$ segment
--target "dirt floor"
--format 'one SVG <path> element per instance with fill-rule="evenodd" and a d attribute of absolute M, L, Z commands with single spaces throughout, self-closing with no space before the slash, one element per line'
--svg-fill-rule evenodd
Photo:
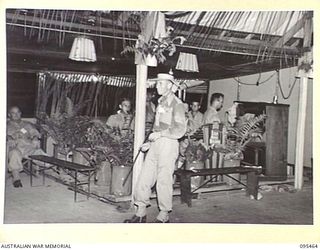
<path fill-rule="evenodd" d="M 264 197 L 259 200 L 253 200 L 246 196 L 244 190 L 224 191 L 200 194 L 197 199 L 193 199 L 192 204 L 192 208 L 180 203 L 180 197 L 175 195 L 173 203 L 174 209 L 170 216 L 170 222 L 175 223 L 232 223 L 255 224 L 313 224 L 313 197 L 312 184 L 307 181 L 301 191 L 295 192 L 291 186 L 287 184 L 283 186 L 275 185 L 269 186 L 260 182 L 262 188 L 261 193 Z M 91 197 L 88 201 L 84 195 L 78 194 L 79 201 L 74 203 L 73 192 L 67 186 L 47 178 L 45 186 L 30 187 L 29 178 L 26 174 L 22 173 L 22 178 L 23 188 L 14 188 L 10 178 L 6 179 L 4 218 L 4 223 L 9 224 L 26 223 L 121 223 L 124 219 L 129 218 L 135 213 L 133 208 L 120 212 L 116 205 L 108 204 Z M 152 222 L 155 218 L 158 212 L 156 201 L 154 198 L 148 212 L 147 222 Z M 35 180 L 41 185 L 41 178 Z M 285 188 L 278 187 L 288 187 L 290 192 Z"/>

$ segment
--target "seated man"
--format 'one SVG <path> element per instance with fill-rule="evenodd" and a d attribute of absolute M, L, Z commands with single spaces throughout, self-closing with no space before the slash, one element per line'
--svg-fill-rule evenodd
<path fill-rule="evenodd" d="M 106 123 L 107 127 L 107 129 L 111 134 L 119 136 L 124 136 L 128 134 L 128 132 L 133 130 L 134 128 L 134 118 L 132 113 L 131 112 L 131 101 L 127 98 L 123 98 L 120 103 L 119 106 L 120 110 L 116 114 L 112 115 L 108 118 Z"/>
<path fill-rule="evenodd" d="M 221 93 L 213 93 L 211 96 L 210 101 L 210 105 L 205 113 L 204 112 L 203 119 L 203 133 L 204 143 L 208 145 L 210 140 L 209 135 L 209 129 L 208 124 L 220 124 L 221 122 L 218 112 L 222 109 L 224 100 L 224 95 Z"/>
<path fill-rule="evenodd" d="M 176 161 L 177 168 L 181 168 L 183 165 L 185 161 L 185 152 L 189 144 L 189 136 L 194 134 L 202 125 L 203 118 L 203 114 L 200 111 L 201 106 L 199 101 L 192 101 L 190 106 L 191 110 L 186 114 L 187 120 L 187 131 L 185 136 L 179 143 L 179 156 L 177 162 Z"/>
<path fill-rule="evenodd" d="M 204 112 L 203 119 L 203 124 L 210 124 L 214 122 L 218 122 L 220 123 L 221 121 L 219 117 L 218 112 L 219 111 L 222 109 L 224 100 L 224 95 L 221 93 L 213 93 L 210 99 L 210 105 L 205 113 Z"/>
<path fill-rule="evenodd" d="M 22 187 L 22 185 L 19 174 L 23 169 L 22 159 L 27 157 L 30 155 L 44 155 L 45 153 L 40 147 L 40 143 L 39 139 L 41 135 L 35 127 L 35 125 L 29 122 L 21 120 L 21 110 L 16 106 L 14 106 L 9 109 L 7 125 L 7 149 L 8 169 L 12 174 L 14 187 Z"/>
<path fill-rule="evenodd" d="M 197 101 L 192 101 L 191 105 L 190 106 L 191 110 L 188 113 L 187 117 L 188 117 L 187 131 L 190 135 L 191 134 L 198 130 L 202 125 L 203 119 L 203 115 L 200 111 L 200 103 Z"/>

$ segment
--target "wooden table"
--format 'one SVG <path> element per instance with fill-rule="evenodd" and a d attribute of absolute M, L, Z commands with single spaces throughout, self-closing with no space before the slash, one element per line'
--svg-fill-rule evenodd
<path fill-rule="evenodd" d="M 96 171 L 96 167 L 92 166 L 88 166 L 63 160 L 48 156 L 40 155 L 32 155 L 28 157 L 30 158 L 29 165 L 30 172 L 33 173 L 33 168 L 34 162 L 32 161 L 38 161 L 50 164 L 52 166 L 48 167 L 40 166 L 39 167 L 38 171 L 43 173 L 43 186 L 45 183 L 45 171 L 50 169 L 54 166 L 60 167 L 60 168 L 69 170 L 74 171 L 74 180 L 75 178 L 74 185 L 74 199 L 75 203 L 77 201 L 77 197 L 78 187 L 81 185 L 88 185 L 87 199 L 89 199 L 90 191 L 90 180 L 92 173 L 92 172 Z M 88 177 L 87 181 L 83 182 L 79 181 L 78 178 L 78 172 L 86 172 L 88 173 Z M 30 178 L 30 185 L 33 186 L 33 176 L 31 173 Z"/>
<path fill-rule="evenodd" d="M 224 168 L 201 169 L 195 170 L 184 170 L 180 169 L 175 172 L 175 174 L 180 176 L 181 201 L 181 203 L 186 203 L 190 208 L 192 205 L 192 196 L 194 192 L 200 188 L 205 185 L 215 177 L 211 178 L 195 190 L 191 191 L 191 177 L 196 176 L 214 176 L 225 175 L 233 179 L 229 174 L 233 174 L 238 173 L 243 174 L 247 174 L 247 185 L 237 180 L 242 185 L 246 186 L 247 190 L 246 189 L 247 195 L 253 195 L 255 199 L 257 199 L 258 189 L 258 175 L 262 172 L 261 168 L 255 167 L 228 167 Z"/>

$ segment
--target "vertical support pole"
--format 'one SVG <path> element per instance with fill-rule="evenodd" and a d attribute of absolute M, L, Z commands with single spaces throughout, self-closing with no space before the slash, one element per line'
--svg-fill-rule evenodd
<path fill-rule="evenodd" d="M 134 145 L 134 158 L 138 153 L 140 148 L 144 141 L 145 137 L 145 120 L 146 98 L 146 89 L 147 73 L 148 65 L 142 65 L 138 64 L 136 67 L 137 74 L 136 85 L 136 106 L 135 104 L 136 110 L 135 116 Z M 143 161 L 143 154 L 140 154 L 137 159 L 133 168 L 132 193 L 132 199 L 133 201 L 133 196 L 138 177 L 141 170 L 142 165 Z"/>
<path fill-rule="evenodd" d="M 186 96 L 187 90 L 185 90 L 187 89 L 183 90 L 183 102 L 187 101 L 186 100 Z M 200 101 L 200 103 L 201 103 L 201 102 Z"/>
<path fill-rule="evenodd" d="M 45 83 L 45 74 L 43 73 L 37 73 L 38 82 L 37 83 L 37 90 L 36 103 L 36 107 L 35 114 L 36 116 L 40 114 L 39 113 L 44 111 L 46 111 L 41 109 L 42 105 L 41 100 Z"/>
<path fill-rule="evenodd" d="M 307 72 L 300 70 L 299 74 L 300 76 L 300 82 L 299 103 L 298 118 L 296 140 L 296 144 L 295 167 L 295 188 L 299 190 L 302 189 L 303 183 L 303 170 L 304 150 L 305 128 L 306 117 L 307 107 L 307 97 L 308 77 L 310 74 L 310 70 Z M 311 50 L 312 32 L 312 27 L 313 25 L 312 20 L 312 16 L 308 16 L 310 17 L 305 20 L 304 27 L 304 35 L 303 46 L 306 50 L 302 59 L 302 60 L 307 62 L 311 64 L 313 59 L 311 53 L 307 52 Z"/>
<path fill-rule="evenodd" d="M 237 89 L 237 95 L 236 100 L 239 101 L 240 101 L 240 98 L 241 86 L 240 82 L 238 82 Z M 239 78 L 238 79 L 239 81 Z"/>
<path fill-rule="evenodd" d="M 296 143 L 295 166 L 295 188 L 299 190 L 302 189 L 303 183 L 303 170 L 304 150 L 305 126 L 307 102 L 307 91 L 308 77 L 304 74 L 303 74 L 300 79 L 300 87 L 299 100 L 298 121 L 297 126 Z"/>

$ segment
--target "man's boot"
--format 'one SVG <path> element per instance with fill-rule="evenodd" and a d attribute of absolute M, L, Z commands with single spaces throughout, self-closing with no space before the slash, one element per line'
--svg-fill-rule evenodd
<path fill-rule="evenodd" d="M 13 182 L 13 186 L 16 188 L 23 187 L 21 181 L 22 180 L 16 180 Z"/>
<path fill-rule="evenodd" d="M 141 217 L 134 215 L 131 219 L 127 219 L 123 222 L 126 223 L 146 223 L 146 216 Z"/>

